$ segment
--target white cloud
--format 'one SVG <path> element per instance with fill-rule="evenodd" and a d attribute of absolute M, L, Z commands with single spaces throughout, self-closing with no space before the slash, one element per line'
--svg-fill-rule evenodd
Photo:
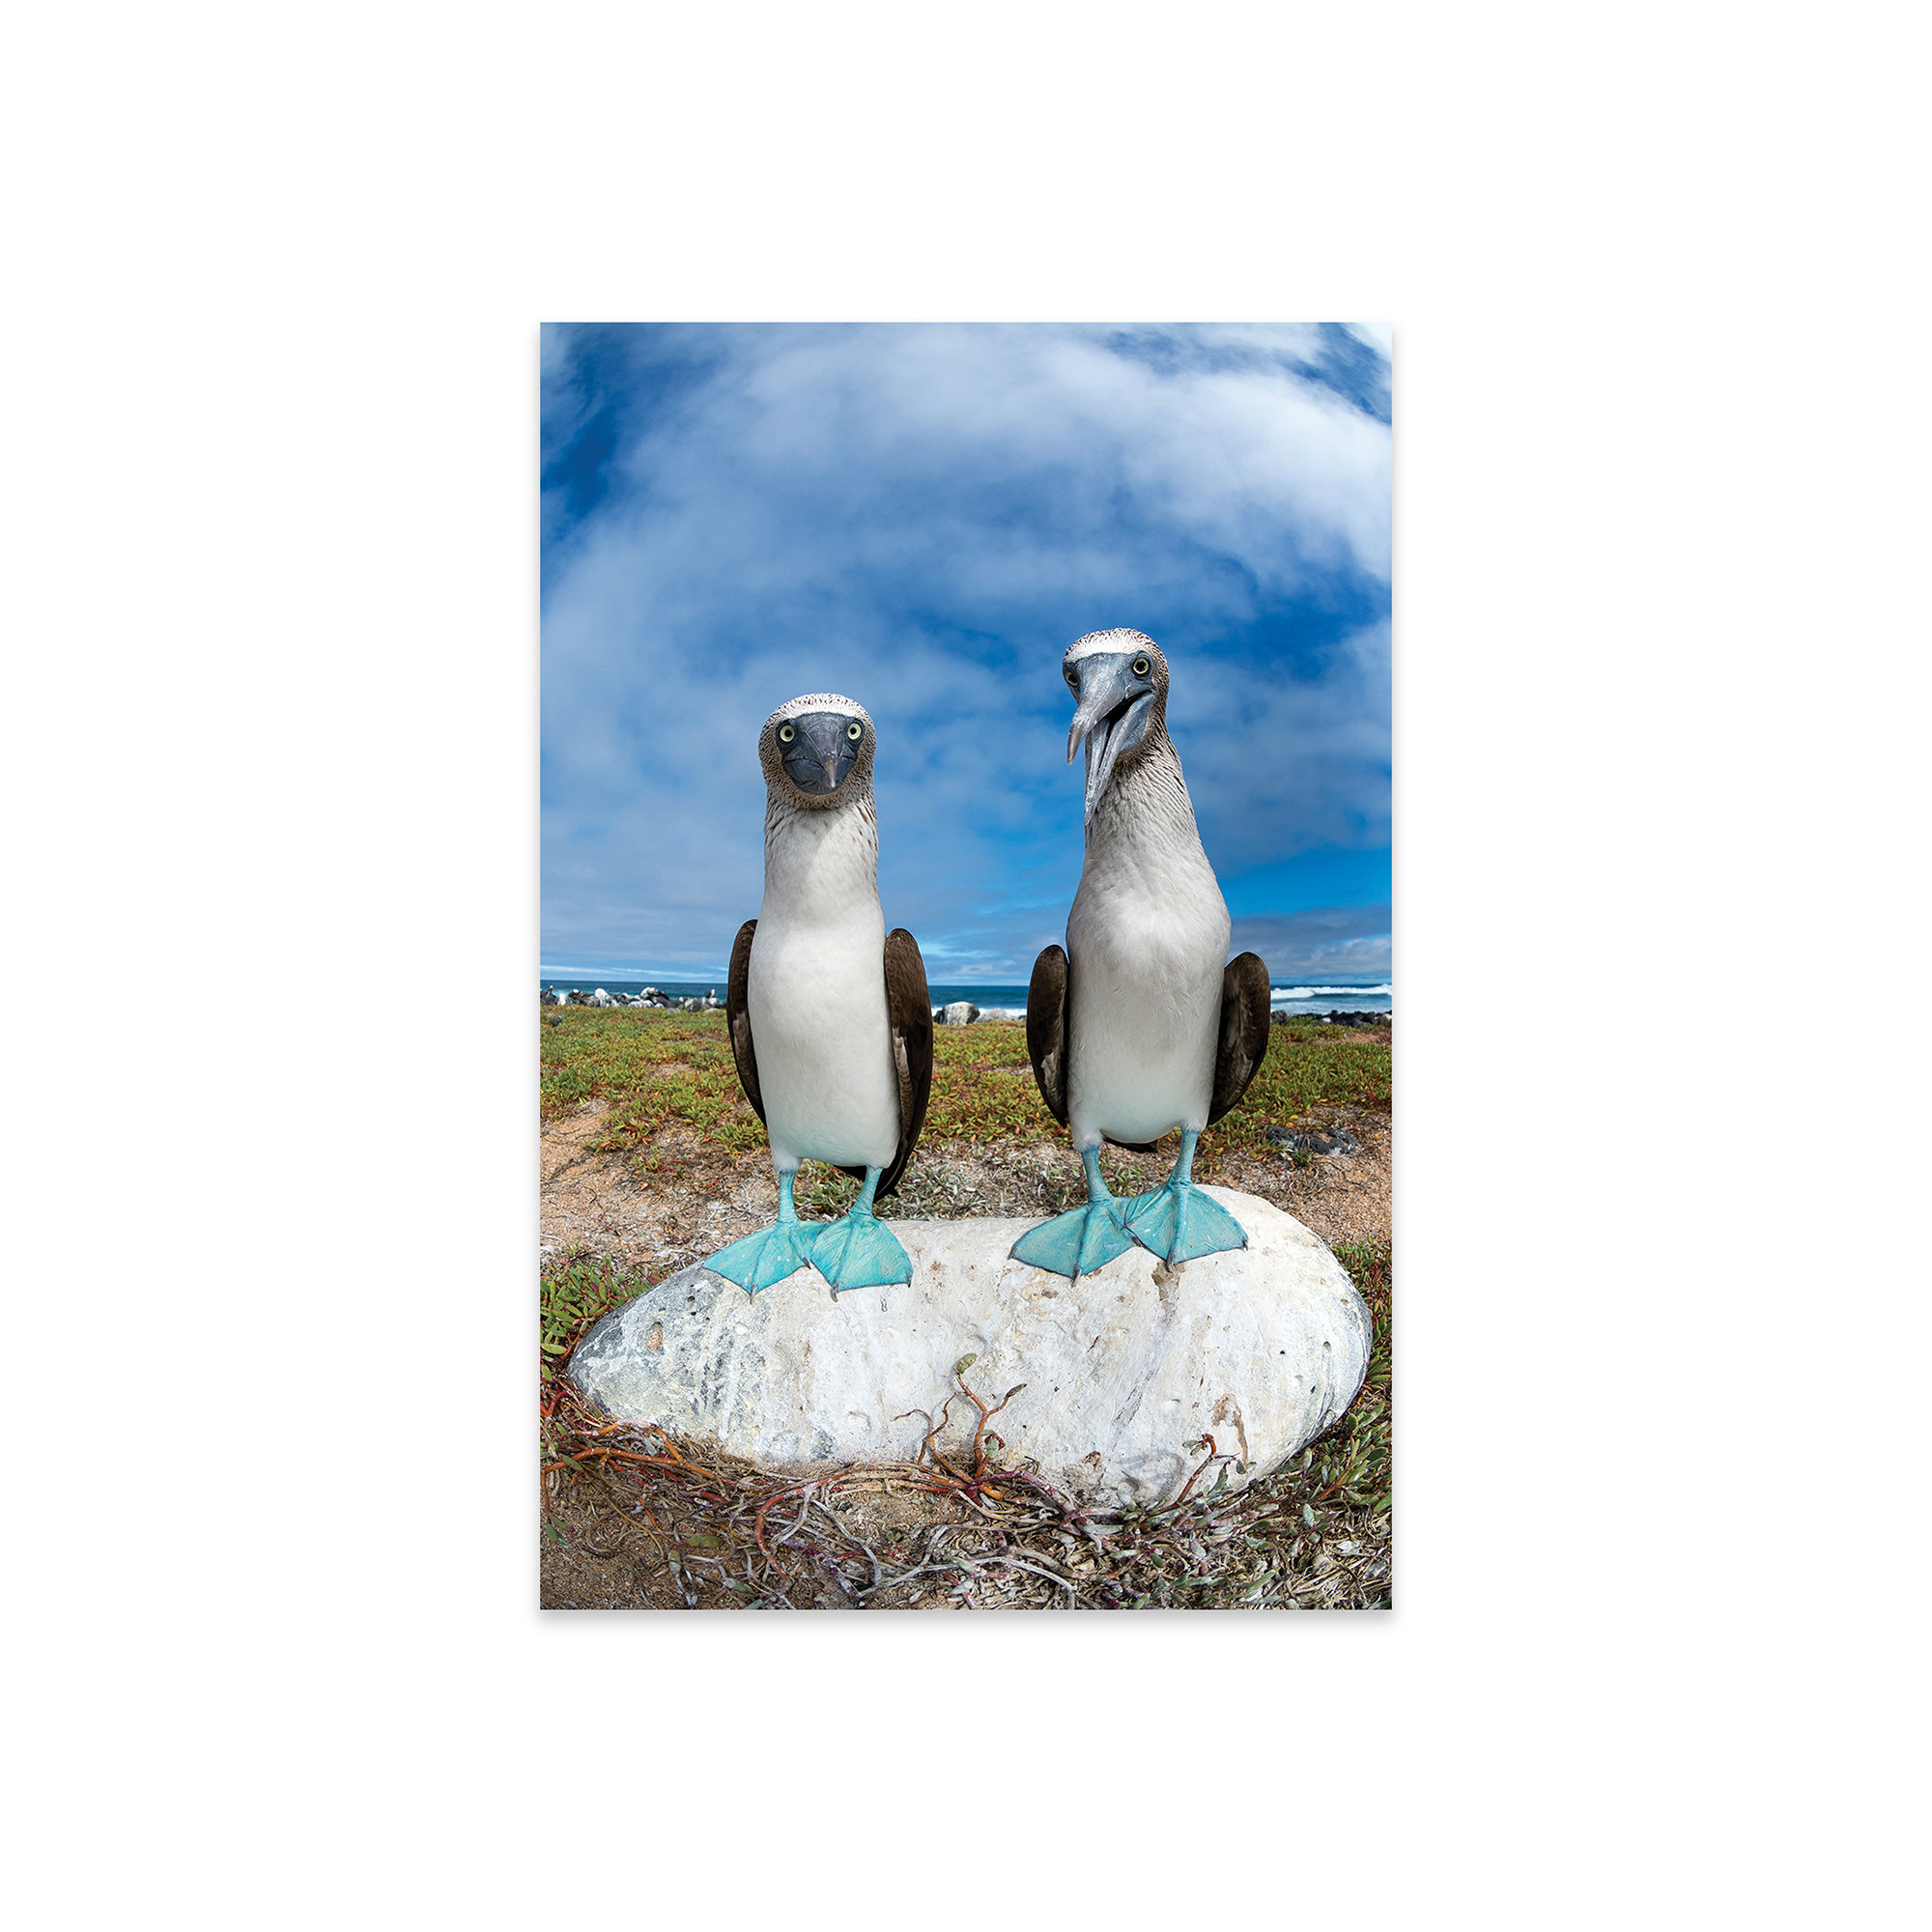
<path fill-rule="evenodd" d="M 1391 970 L 1392 954 L 1388 906 L 1362 908 L 1320 908 L 1293 914 L 1236 919 L 1233 926 L 1232 949 L 1256 951 L 1264 959 L 1272 981 L 1321 974 L 1345 975 L 1386 974 Z"/>
<path fill-rule="evenodd" d="M 1312 330 L 1220 329 L 1161 336 L 1175 366 L 1110 347 L 1110 330 L 1017 327 L 726 329 L 700 342 L 716 364 L 619 449 L 616 490 L 553 554 L 544 619 L 545 946 L 553 955 L 718 963 L 761 892 L 762 787 L 753 745 L 771 706 L 804 689 L 847 690 L 879 720 L 882 880 L 889 918 L 905 919 L 934 952 L 980 952 L 988 973 L 1005 972 L 1061 925 L 1079 867 L 1080 792 L 1065 771 L 1060 650 L 1079 631 L 1180 612 L 1201 632 L 1233 632 L 1337 580 L 1378 587 L 1388 581 L 1388 429 L 1280 361 L 1316 354 Z M 1232 863 L 1370 836 L 1386 821 L 1386 628 L 1373 625 L 1297 680 L 1258 680 L 1221 657 L 1177 650 L 1175 725 L 1205 829 Z M 590 399 L 569 389 L 573 338 L 546 332 L 549 393 L 581 421 Z"/>

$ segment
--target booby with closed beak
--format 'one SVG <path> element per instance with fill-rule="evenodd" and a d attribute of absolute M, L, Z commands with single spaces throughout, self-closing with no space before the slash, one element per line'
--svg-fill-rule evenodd
<path fill-rule="evenodd" d="M 877 888 L 877 827 L 873 789 L 874 725 L 865 708 L 840 695 L 811 693 L 779 707 L 760 729 L 759 753 L 767 788 L 764 894 L 759 916 L 742 926 L 731 953 L 725 1005 L 734 1057 L 745 1094 L 767 1127 L 781 1195 L 778 1223 L 713 1255 L 704 1265 L 755 1293 L 810 1262 L 838 1292 L 912 1278 L 903 1244 L 871 1212 L 876 1199 L 893 1194 L 919 1140 L 930 1085 L 933 1023 L 920 948 L 906 929 L 886 933 Z M 804 1159 L 822 1160 L 864 1181 L 847 1215 L 823 1227 L 799 1221 L 792 1200 L 796 1172 Z"/>
<path fill-rule="evenodd" d="M 1265 965 L 1253 952 L 1227 961 L 1231 918 L 1199 838 L 1179 757 L 1166 729 L 1169 667 L 1151 638 L 1119 628 L 1087 635 L 1066 649 L 1061 668 L 1076 701 L 1066 756 L 1086 746 L 1086 852 L 1081 881 L 1066 923 L 1066 949 L 1047 947 L 1035 965 L 1026 1011 L 1029 1051 L 1042 1098 L 1069 1132 L 1086 1171 L 1090 1203 L 1028 1231 L 1010 1250 L 1015 1258 L 1077 1280 L 1140 1242 L 1171 1264 L 1247 1244 L 1240 1224 L 1190 1180 L 1200 1132 L 1237 1104 L 1267 1049 L 1269 993 Z M 1110 1195 L 1097 1166 L 1103 1140 L 1144 1151 L 1176 1127 L 1182 1133 L 1179 1155 L 1165 1186 L 1124 1201 Z"/>

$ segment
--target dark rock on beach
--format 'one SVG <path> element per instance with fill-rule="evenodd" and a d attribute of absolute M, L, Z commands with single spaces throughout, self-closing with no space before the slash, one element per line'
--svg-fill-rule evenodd
<path fill-rule="evenodd" d="M 1299 1152 L 1315 1156 L 1349 1155 L 1359 1151 L 1359 1143 L 1353 1135 L 1346 1131 L 1326 1132 L 1316 1130 L 1298 1132 L 1271 1124 L 1264 1128 L 1264 1137 L 1291 1154 Z"/>
<path fill-rule="evenodd" d="M 969 1002 L 959 1001 L 934 1009 L 934 1023 L 952 1026 L 962 1026 L 970 1024 L 981 1017 L 980 1009 Z"/>
<path fill-rule="evenodd" d="M 1350 1011 L 1332 1010 L 1324 1014 L 1293 1013 L 1277 1007 L 1270 1011 L 1270 1025 L 1286 1025 L 1297 1020 L 1312 1020 L 1318 1023 L 1355 1027 L 1392 1028 L 1392 1011 Z"/>
<path fill-rule="evenodd" d="M 545 985 L 540 997 L 540 1004 L 546 1006 L 639 1009 L 699 1012 L 724 1009 L 715 987 L 704 997 L 676 998 L 654 986 L 646 986 L 635 995 L 613 994 L 602 987 L 586 992 L 580 988 L 559 989 L 553 985 Z"/>

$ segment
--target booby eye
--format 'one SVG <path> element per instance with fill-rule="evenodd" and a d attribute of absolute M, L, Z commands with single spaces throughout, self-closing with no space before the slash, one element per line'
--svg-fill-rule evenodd
<path fill-rule="evenodd" d="M 1138 656 L 1132 661 L 1131 669 L 1136 676 L 1147 676 L 1151 669 L 1150 660 L 1144 656 Z"/>
<path fill-rule="evenodd" d="M 848 724 L 846 734 L 847 738 L 855 743 L 860 740 L 863 735 L 863 726 L 855 721 Z"/>
<path fill-rule="evenodd" d="M 780 742 L 787 744 L 792 743 L 796 735 L 794 726 L 789 722 L 780 725 L 777 735 Z"/>

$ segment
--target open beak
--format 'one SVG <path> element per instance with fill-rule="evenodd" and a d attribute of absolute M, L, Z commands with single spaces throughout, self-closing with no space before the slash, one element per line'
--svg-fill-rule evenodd
<path fill-rule="evenodd" d="M 1075 667 L 1078 687 L 1076 711 L 1069 729 L 1067 760 L 1070 764 L 1084 738 L 1087 748 L 1085 811 L 1089 824 L 1120 755 L 1137 743 L 1144 732 L 1153 695 L 1152 686 L 1131 674 L 1129 655 L 1106 654 L 1084 658 Z"/>

